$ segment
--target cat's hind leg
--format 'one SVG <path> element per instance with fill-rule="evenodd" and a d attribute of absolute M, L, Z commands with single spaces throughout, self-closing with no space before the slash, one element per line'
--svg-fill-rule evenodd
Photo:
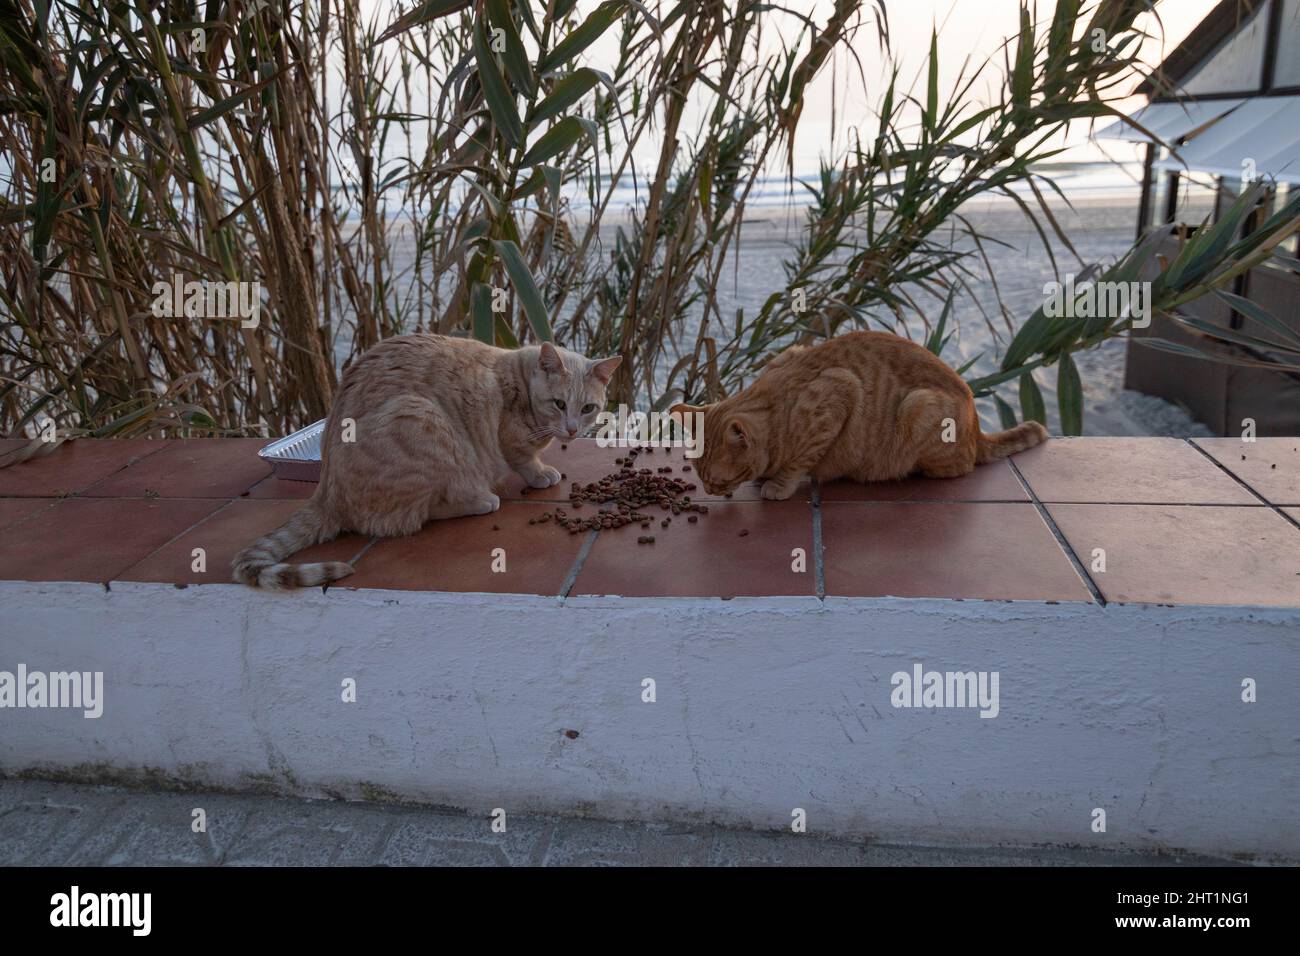
<path fill-rule="evenodd" d="M 436 500 L 430 504 L 427 514 L 428 520 L 438 520 L 487 514 L 497 511 L 500 507 L 500 498 L 489 490 L 478 497 L 460 501 L 448 501 Z"/>
<path fill-rule="evenodd" d="M 491 490 L 491 480 L 460 426 L 436 402 L 422 396 L 406 395 L 389 400 L 377 412 L 372 423 L 360 422 L 358 427 L 373 427 L 385 439 L 376 466 L 382 465 L 382 475 L 376 475 L 366 505 L 372 517 L 365 531 L 385 536 L 411 535 L 430 520 L 491 513 L 499 508 L 500 500 Z"/>
<path fill-rule="evenodd" d="M 925 477 L 938 478 L 960 477 L 974 470 L 976 443 L 979 433 L 978 422 L 968 400 L 936 389 L 914 389 L 905 396 L 898 408 L 899 447 L 903 465 L 908 465 L 907 471 L 920 471 Z"/>

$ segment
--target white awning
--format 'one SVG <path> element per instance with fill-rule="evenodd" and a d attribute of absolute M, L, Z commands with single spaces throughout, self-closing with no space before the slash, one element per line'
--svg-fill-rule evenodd
<path fill-rule="evenodd" d="M 1241 179 L 1247 172 L 1258 178 L 1300 183 L 1300 96 L 1253 98 L 1178 149 L 1178 156 L 1168 156 L 1155 163 L 1153 168 L 1176 171 L 1186 170 Z"/>
<path fill-rule="evenodd" d="M 1133 114 L 1132 120 L 1165 143 L 1174 144 L 1185 136 L 1191 135 L 1228 114 L 1247 101 L 1239 98 L 1152 103 Z M 1094 134 L 1094 138 L 1116 139 L 1131 142 L 1151 142 L 1146 133 L 1127 122 L 1119 121 Z"/>

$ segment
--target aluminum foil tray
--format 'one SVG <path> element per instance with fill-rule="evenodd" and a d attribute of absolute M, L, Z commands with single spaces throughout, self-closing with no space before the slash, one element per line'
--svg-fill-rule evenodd
<path fill-rule="evenodd" d="M 274 477 L 290 480 L 316 482 L 320 481 L 321 465 L 321 441 L 326 421 L 321 420 L 292 434 L 275 440 L 260 450 L 257 455 L 270 463 Z"/>

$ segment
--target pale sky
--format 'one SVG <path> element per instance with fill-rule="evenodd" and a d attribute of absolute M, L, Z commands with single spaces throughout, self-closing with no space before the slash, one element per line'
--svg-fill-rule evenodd
<path fill-rule="evenodd" d="M 1003 43 L 1019 31 L 1019 0 L 885 0 L 891 39 L 891 57 L 900 67 L 900 83 L 922 95 L 932 28 L 939 27 L 939 85 L 941 94 L 951 90 L 967 58 L 974 67 L 998 51 Z M 860 124 L 875 133 L 874 109 L 882 93 L 885 58 L 877 43 L 874 0 L 863 0 L 866 20 L 858 33 L 855 50 L 867 75 L 865 92 L 855 64 L 841 53 L 833 70 L 828 66 L 807 93 L 796 148 L 806 168 L 810 158 L 830 151 L 832 132 L 836 150 L 845 148 L 847 132 Z M 1158 64 L 1216 4 L 1217 0 L 1161 0 L 1157 7 L 1159 23 L 1153 15 L 1145 15 L 1147 31 L 1154 34 L 1144 46 L 1141 57 L 1150 65 Z M 609 70 L 617 57 L 616 31 L 612 30 L 583 54 L 587 65 Z M 362 0 L 362 13 L 385 25 L 416 0 Z M 1079 146 L 1060 160 L 1100 159 L 1104 156 L 1087 142 L 1087 125 L 1076 123 L 1064 143 Z M 786 7 L 808 12 L 820 28 L 825 24 L 834 0 L 787 0 Z M 995 68 L 986 69 L 972 94 L 981 106 L 990 100 L 988 93 L 1001 83 L 1001 54 Z M 1031 9 L 1040 23 L 1051 21 L 1056 0 L 1031 0 Z M 652 13 L 671 10 L 678 0 L 642 0 Z M 1116 159 L 1133 159 L 1123 144 L 1106 149 Z M 579 16 L 595 8 L 600 0 L 578 0 Z M 1143 103 L 1140 97 L 1116 105 L 1129 112 Z M 797 21 L 785 15 L 784 21 L 797 27 Z M 540 8 L 545 0 L 533 0 L 534 8 Z M 1086 0 L 1085 9 L 1095 6 L 1095 0 Z"/>
<path fill-rule="evenodd" d="M 972 93 L 996 90 L 1002 78 L 1000 46 L 1019 31 L 1020 0 L 886 0 L 892 57 L 900 67 L 900 82 L 923 95 L 932 28 L 938 28 L 939 87 L 941 94 L 952 89 L 967 58 L 971 69 L 998 53 L 997 69 L 986 69 Z M 1144 28 L 1153 35 L 1144 46 L 1141 59 L 1154 67 L 1215 7 L 1217 0 L 1163 0 L 1157 7 L 1159 22 L 1148 14 Z M 868 88 L 864 97 L 855 63 L 850 74 L 837 68 L 835 81 L 837 145 L 844 145 L 838 134 L 852 124 L 863 123 L 874 129 L 873 110 L 884 84 L 868 71 Z M 806 137 L 825 141 L 830 136 L 832 78 L 829 70 L 821 75 L 805 102 L 803 121 L 808 124 Z M 854 47 L 866 70 L 883 67 L 884 58 L 878 46 L 875 27 L 869 23 L 860 30 Z M 1038 23 L 1049 22 L 1056 7 L 1055 0 L 1040 0 L 1036 5 Z M 814 0 L 817 24 L 823 24 L 832 5 L 831 0 Z M 1087 127 L 1077 123 L 1068 140 L 1072 143 L 1086 143 Z M 1121 109 L 1134 110 L 1145 101 L 1140 96 L 1119 104 Z M 982 104 L 996 100 L 986 92 L 981 96 Z"/>
<path fill-rule="evenodd" d="M 903 65 L 903 77 L 910 79 L 924 66 L 933 27 L 939 27 L 940 88 L 951 87 L 963 59 L 968 56 L 976 64 L 996 52 L 1004 41 L 1019 31 L 1019 0 L 886 0 L 893 56 Z M 1143 50 L 1143 58 L 1154 66 L 1216 5 L 1217 0 L 1162 0 L 1157 7 L 1160 23 L 1147 17 L 1146 30 L 1156 35 Z M 857 49 L 864 62 L 879 58 L 874 28 L 867 27 L 859 35 Z M 1057 5 L 1053 0 L 1039 0 L 1036 5 L 1039 23 L 1049 22 Z M 823 23 L 832 4 L 829 0 L 815 0 L 819 23 Z"/>
<path fill-rule="evenodd" d="M 1020 0 L 885 0 L 894 58 L 902 64 L 904 77 L 911 78 L 925 63 L 932 28 L 939 27 L 940 84 L 950 87 L 965 56 L 977 63 L 996 51 L 1005 39 L 1018 33 Z M 1157 35 L 1142 52 L 1145 59 L 1155 64 L 1215 6 L 1218 0 L 1161 0 L 1157 8 L 1162 27 L 1149 18 L 1148 31 Z M 416 0 L 362 0 L 362 10 L 385 24 L 394 18 L 399 9 L 409 9 Z M 857 51 L 865 67 L 881 63 L 875 28 L 868 21 L 859 33 Z M 808 12 L 819 26 L 824 25 L 834 0 L 787 0 L 789 8 Z M 611 36 L 589 49 L 588 59 L 595 67 L 612 58 L 616 48 Z M 1055 0 L 1030 0 L 1040 22 L 1050 21 L 1056 5 Z M 646 7 L 654 14 L 670 10 L 679 0 L 644 0 Z M 813 111 L 824 109 L 829 118 L 829 101 L 822 97 L 810 97 L 805 109 Z M 596 7 L 600 0 L 578 0 L 579 15 Z M 863 7 L 874 20 L 875 0 L 864 0 Z M 532 0 L 534 8 L 542 8 L 545 0 Z"/>

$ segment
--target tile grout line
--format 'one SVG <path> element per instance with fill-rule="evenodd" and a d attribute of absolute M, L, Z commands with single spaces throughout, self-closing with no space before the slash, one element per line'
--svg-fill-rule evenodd
<path fill-rule="evenodd" d="M 1078 556 L 1046 507 L 1041 501 L 1012 459 L 1008 458 L 1007 461 L 1016 477 L 1020 481 L 1025 492 L 1030 496 L 1032 503 L 1071 562 L 1076 572 L 1091 593 L 1095 602 L 1104 608 L 1109 603 L 1080 560 Z"/>
<path fill-rule="evenodd" d="M 158 446 L 136 458 L 131 459 L 113 471 L 96 479 L 87 488 L 92 487 L 100 482 L 109 478 L 155 454 L 167 445 L 178 439 L 160 439 L 150 441 Z M 44 454 L 27 459 L 23 462 L 15 462 L 3 467 L 12 467 L 13 465 L 39 461 L 52 455 L 58 448 Z M 6 453 L 0 453 L 0 461 L 22 450 L 21 446 Z M 59 448 L 68 447 L 73 440 L 60 443 Z M 81 492 L 74 492 L 69 495 L 74 496 Z M 92 441 L 103 440 L 101 439 L 87 439 Z"/>
<path fill-rule="evenodd" d="M 198 528 L 231 506 L 236 499 L 228 499 L 226 503 L 209 512 L 192 524 L 179 532 L 148 553 L 119 570 L 105 582 L 100 582 L 108 586 L 115 582 L 126 583 L 136 583 L 121 581 L 119 576 L 128 572 L 133 568 L 147 560 L 185 535 Z M 164 499 L 168 500 L 212 500 L 210 499 Z M 124 500 L 113 498 L 93 499 L 96 500 Z"/>
<path fill-rule="evenodd" d="M 0 500 L 17 501 L 37 501 L 44 500 L 55 502 L 74 500 L 95 501 L 232 501 L 240 500 L 272 502 L 299 502 L 304 505 L 311 498 L 279 497 L 270 496 L 261 498 L 254 498 L 243 492 L 233 497 L 218 494 L 200 495 L 125 494 L 105 495 L 88 495 L 79 492 L 62 495 L 17 495 L 0 493 Z"/>
<path fill-rule="evenodd" d="M 346 562 L 356 571 L 358 562 L 382 539 L 377 535 L 372 535 L 367 543 Z M 321 586 L 322 593 L 328 593 L 331 588 L 336 582 L 329 581 Z M 340 589 L 360 590 L 360 588 L 350 588 L 345 584 L 339 584 Z M 339 581 L 346 581 L 348 578 L 343 578 Z"/>
<path fill-rule="evenodd" d="M 1267 499 L 1243 479 L 1237 475 L 1216 458 L 1189 438 L 1183 440 L 1189 444 L 1268 508 L 1298 529 L 1300 529 L 1300 523 L 1282 508 Z"/>
<path fill-rule="evenodd" d="M 382 539 L 377 535 L 372 535 L 367 543 L 354 555 L 347 562 L 355 568 L 356 564 Z"/>
<path fill-rule="evenodd" d="M 915 498 L 891 500 L 835 499 L 834 504 L 862 506 L 875 505 L 900 505 L 947 504 L 951 505 L 1002 504 L 1029 505 L 1033 502 L 1023 499 L 989 499 Z M 1120 507 L 1137 507 L 1170 506 L 1196 508 L 1200 507 L 1213 508 L 1257 508 L 1261 506 L 1256 503 L 1185 502 L 1157 501 L 1108 501 L 1086 500 L 1052 500 L 1044 504 L 1073 505 L 1090 505 Z"/>
<path fill-rule="evenodd" d="M 567 598 L 581 571 L 600 531 L 593 528 L 588 534 L 582 545 L 556 598 L 561 605 Z"/>
<path fill-rule="evenodd" d="M 252 498 L 242 494 L 233 499 L 218 495 L 127 495 L 93 496 L 77 493 L 60 496 L 50 495 L 17 495 L 0 493 L 0 501 L 46 502 L 55 503 L 68 500 L 107 501 L 202 501 L 241 500 L 275 502 L 306 502 L 309 498 L 276 497 Z M 1045 503 L 1067 505 L 1101 505 L 1118 507 L 1159 506 L 1171 506 L 1194 508 L 1255 508 L 1263 506 L 1277 508 L 1300 507 L 1300 501 L 1293 503 L 1275 503 L 1261 497 L 1259 502 L 1228 502 L 1210 501 L 1188 502 L 1153 500 L 1147 501 L 1115 500 L 1054 500 Z M 832 503 L 845 505 L 982 504 L 1031 504 L 1024 499 L 998 498 L 935 498 L 859 499 L 837 498 Z M 524 499 L 502 499 L 504 503 L 546 505 L 562 505 L 563 501 L 539 500 Z M 705 498 L 702 503 L 723 505 L 756 501 L 761 499 L 724 500 Z M 1242 479 L 1227 473 L 1240 483 Z"/>
<path fill-rule="evenodd" d="M 165 439 L 157 441 L 158 447 L 137 458 L 131 459 L 120 467 L 96 480 L 89 485 L 77 492 L 73 493 L 73 497 L 81 497 L 97 486 L 120 474 L 162 451 L 166 447 L 179 439 Z M 120 496 L 105 496 L 111 498 Z"/>
<path fill-rule="evenodd" d="M 812 489 L 813 541 L 816 595 L 818 599 L 824 602 L 826 597 L 825 574 L 823 555 L 823 542 L 821 516 L 820 483 L 814 478 Z"/>
<path fill-rule="evenodd" d="M 21 501 L 44 501 L 48 503 L 42 507 L 38 507 L 30 513 L 8 524 L 0 525 L 0 530 L 8 531 L 12 529 L 16 529 L 27 522 L 43 514 L 63 499 L 45 498 L 26 498 L 0 497 L 0 501 L 10 500 Z"/>

